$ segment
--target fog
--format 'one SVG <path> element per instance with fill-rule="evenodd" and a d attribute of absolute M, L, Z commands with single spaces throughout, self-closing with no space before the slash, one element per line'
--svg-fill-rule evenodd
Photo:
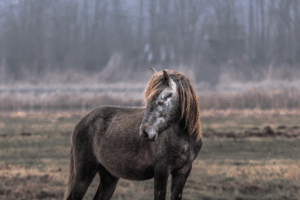
<path fill-rule="evenodd" d="M 244 92 L 249 90 L 281 92 L 287 88 L 296 91 L 291 95 L 299 95 L 300 55 L 300 1 L 294 0 L 168 0 L 161 1 L 155 0 L 91 0 L 87 1 L 77 0 L 0 0 L 0 96 L 17 95 L 33 98 L 57 92 L 84 95 L 99 93 L 115 96 L 127 95 L 141 99 L 142 91 L 151 76 L 150 66 L 158 70 L 167 69 L 175 69 L 183 72 L 190 77 L 199 93 L 212 92 Z"/>

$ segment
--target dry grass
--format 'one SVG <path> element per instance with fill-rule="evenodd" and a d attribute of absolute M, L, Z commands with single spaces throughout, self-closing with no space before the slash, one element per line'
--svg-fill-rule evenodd
<path fill-rule="evenodd" d="M 111 88 L 112 91 L 108 90 L 108 91 L 80 92 L 53 92 L 48 94 L 47 91 L 42 92 L 39 94 L 0 93 L 0 110 L 3 111 L 13 112 L 22 111 L 41 111 L 45 112 L 50 111 L 83 111 L 90 110 L 99 106 L 104 105 L 138 106 L 144 106 L 144 101 L 142 98 L 142 92 L 141 88 L 133 88 L 120 91 L 120 88 Z M 300 107 L 300 90 L 293 88 L 286 88 L 279 91 L 277 90 L 255 89 L 247 90 L 240 92 L 209 92 L 203 93 L 200 91 L 197 92 L 200 106 L 203 112 L 204 116 L 209 112 L 213 112 L 218 115 L 225 116 L 234 115 L 242 110 L 245 114 L 245 116 L 258 114 L 259 116 L 263 111 L 267 111 L 272 115 L 298 114 Z"/>
<path fill-rule="evenodd" d="M 192 173 L 187 182 L 184 191 L 184 199 L 192 200 L 197 199 L 225 199 L 298 199 L 300 196 L 300 164 L 299 160 L 290 160 L 272 159 L 274 160 L 263 161 L 251 160 L 247 161 L 231 160 L 226 160 L 222 162 L 210 160 L 198 160 L 194 163 Z M 65 185 L 65 180 L 61 177 L 66 177 L 66 172 L 62 173 L 63 170 L 52 165 L 49 171 L 41 172 L 37 168 L 26 169 L 20 166 L 6 165 L 7 166 L 0 165 L 1 169 L 4 169 L 0 176 L 2 183 L 2 188 L 0 188 L 0 197 L 4 197 L 8 199 L 40 199 L 49 198 L 62 199 Z M 117 188 L 112 199 L 153 199 L 153 180 L 138 182 L 134 182 L 120 179 Z M 92 184 L 87 193 L 85 199 L 91 199 L 95 193 L 100 179 L 97 177 Z M 170 198 L 170 183 L 169 183 L 167 196 Z M 14 187 L 13 191 L 11 188 L 12 184 Z"/>
<path fill-rule="evenodd" d="M 298 182 L 300 181 L 300 160 L 282 159 L 258 160 L 241 160 L 225 159 L 221 164 L 217 162 L 209 161 L 203 161 L 199 160 L 195 162 L 194 166 L 197 170 L 198 175 L 203 176 L 221 176 L 225 174 L 228 177 L 232 177 L 238 180 L 242 181 L 242 179 L 247 180 L 247 182 L 254 182 L 258 180 L 267 182 L 278 179 L 282 179 Z"/>
<path fill-rule="evenodd" d="M 9 112 L 28 111 L 42 111 L 44 112 L 56 110 L 57 111 L 61 110 L 74 111 L 84 111 L 93 109 L 102 105 L 111 105 L 134 106 L 139 106 L 143 104 L 143 102 L 141 99 L 137 99 L 120 97 L 111 97 L 105 94 L 96 94 L 92 96 L 78 95 L 71 94 L 65 93 L 67 94 L 54 94 L 48 95 L 44 97 L 38 96 L 19 96 L 12 94 L 8 94 L 4 96 L 0 96 L 0 110 Z"/>
<path fill-rule="evenodd" d="M 192 172 L 184 189 L 183 198 L 188 200 L 209 199 L 300 199 L 300 171 L 299 138 L 288 139 L 279 137 L 275 138 L 220 139 L 204 138 L 203 146 L 199 155 L 194 164 Z M 70 141 L 70 135 L 75 125 L 87 112 L 80 111 L 69 112 L 13 112 L 1 113 L 0 120 L 0 199 L 62 199 L 66 184 L 69 163 Z M 280 115 L 274 115 L 270 117 L 261 117 L 270 115 L 267 110 L 245 110 L 246 114 L 239 110 L 235 110 L 233 115 L 222 114 L 230 111 L 214 110 L 220 114 L 212 114 L 210 110 L 202 120 L 203 129 L 212 128 L 218 131 L 228 130 L 237 131 L 244 131 L 248 128 L 255 127 L 262 128 L 267 125 L 275 129 L 283 124 L 288 128 L 300 124 L 300 115 L 282 111 Z M 114 195 L 112 199 L 153 199 L 153 180 L 137 182 L 120 180 Z M 96 177 L 84 199 L 92 199 L 100 179 Z M 31 135 L 23 136 L 22 132 L 31 133 Z M 170 199 L 170 182 L 167 195 Z M 260 112 L 259 117 L 255 118 Z M 225 118 L 221 116 L 229 116 Z"/>
<path fill-rule="evenodd" d="M 208 109 L 236 109 L 240 110 L 249 109 L 259 109 L 263 110 L 282 109 L 299 109 L 300 105 L 300 91 L 295 88 L 285 88 L 281 90 L 254 89 L 250 89 L 239 92 L 204 93 L 199 95 L 199 103 L 201 108 Z"/>
<path fill-rule="evenodd" d="M 298 109 L 270 109 L 266 110 L 260 109 L 202 109 L 201 112 L 201 117 L 225 117 L 246 118 L 250 117 L 259 118 L 269 118 L 281 116 L 300 116 L 300 109 L 296 108 Z"/>

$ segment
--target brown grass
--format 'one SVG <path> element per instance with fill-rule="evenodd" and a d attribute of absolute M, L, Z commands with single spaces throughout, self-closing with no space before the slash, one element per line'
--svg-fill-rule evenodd
<path fill-rule="evenodd" d="M 16 93 L 0 94 L 0 111 L 16 112 L 17 111 L 59 111 L 63 110 L 70 111 L 84 111 L 92 109 L 102 105 L 141 106 L 145 104 L 142 97 L 142 91 L 136 91 L 131 93 L 121 92 L 122 93 L 101 92 L 90 95 L 83 93 L 71 94 L 73 93 L 56 93 L 36 95 L 29 94 L 27 95 L 20 95 Z M 198 95 L 199 103 L 202 113 L 206 110 L 210 112 L 213 110 L 222 110 L 222 114 L 219 112 L 217 113 L 221 115 L 227 115 L 233 114 L 242 110 L 247 110 L 248 113 L 254 112 L 256 113 L 267 110 L 273 114 L 280 114 L 282 111 L 289 115 L 290 110 L 300 110 L 300 90 L 293 88 L 285 88 L 279 91 L 278 90 L 256 89 L 250 89 L 239 92 L 207 92 L 195 91 Z"/>
<path fill-rule="evenodd" d="M 250 117 L 259 118 L 270 118 L 280 116 L 300 116 L 300 110 L 299 108 L 291 109 L 283 109 L 285 108 L 279 109 L 271 109 L 265 110 L 257 108 L 258 109 L 202 109 L 201 112 L 201 117 L 236 117 L 241 118 L 239 117 L 246 118 Z"/>
<path fill-rule="evenodd" d="M 236 160 L 231 160 L 229 159 L 224 161 L 221 165 L 217 163 L 212 162 L 212 163 L 199 160 L 193 166 L 198 169 L 199 176 L 219 176 L 225 174 L 229 177 L 233 177 L 238 180 L 245 179 L 249 182 L 254 182 L 257 180 L 266 181 L 270 181 L 283 178 L 287 180 L 300 181 L 300 160 L 290 160 L 276 159 L 263 161 L 255 160 L 240 161 Z M 240 163 L 236 165 L 233 163 Z"/>
<path fill-rule="evenodd" d="M 203 138 L 203 146 L 199 155 L 193 166 L 192 171 L 184 189 L 183 198 L 188 200 L 209 199 L 300 199 L 300 173 L 299 138 L 288 139 L 280 137 L 272 138 L 259 138 L 233 139 L 223 138 Z M 19 112 L 1 113 L 0 134 L 0 199 L 62 199 L 65 189 L 69 163 L 70 141 L 70 135 L 75 125 L 86 113 L 78 111 L 70 112 Z M 217 118 L 202 118 L 204 129 L 213 128 L 217 131 L 230 127 L 235 131 L 239 130 L 245 131 L 247 127 L 257 127 L 261 129 L 267 125 L 271 126 L 275 130 L 285 124 L 287 130 L 299 124 L 300 117 L 279 115 L 275 117 L 261 119 L 245 118 Z M 153 199 L 153 180 L 136 182 L 121 179 L 112 199 Z M 99 182 L 98 176 L 92 184 L 84 199 L 92 199 L 97 189 Z M 29 136 L 21 136 L 22 131 L 32 134 Z M 170 199 L 170 177 L 167 198 Z M 260 112 L 268 112 L 263 110 Z"/>
<path fill-rule="evenodd" d="M 77 95 L 71 94 L 59 94 L 47 96 L 46 98 L 36 97 L 19 97 L 13 94 L 9 94 L 11 95 L 0 96 L 0 110 L 9 112 L 14 111 L 16 112 L 21 111 L 43 111 L 43 112 L 56 110 L 57 111 L 67 110 L 68 111 L 84 111 L 93 109 L 102 105 L 110 105 L 133 106 L 139 106 L 143 105 L 142 99 L 138 99 L 115 97 L 111 97 L 105 94 L 96 94 L 92 96 Z"/>
<path fill-rule="evenodd" d="M 224 110 L 229 109 L 235 109 L 239 110 L 244 109 L 259 109 L 263 110 L 282 109 L 299 109 L 300 105 L 300 90 L 293 88 L 285 88 L 279 91 L 275 91 L 263 89 L 249 89 L 241 92 L 237 92 L 205 93 L 199 95 L 199 103 L 201 108 L 208 109 L 220 109 Z"/>
<path fill-rule="evenodd" d="M 221 164 L 217 161 L 209 160 L 198 160 L 194 163 L 192 173 L 187 182 L 184 191 L 184 199 L 217 199 L 221 196 L 225 199 L 256 199 L 260 197 L 270 199 L 284 198 L 288 199 L 292 198 L 296 199 L 300 197 L 300 186 L 297 184 L 300 180 L 300 161 L 275 159 L 264 161 L 251 160 L 245 161 L 232 160 L 228 159 Z M 25 169 L 21 166 L 5 165 L 0 165 L 1 170 L 0 179 L 2 186 L 0 189 L 0 197 L 7 199 L 62 199 L 65 185 L 65 181 L 62 178 L 61 170 L 54 166 L 52 170 L 45 172 L 41 172 L 36 169 Z M 138 182 L 128 181 L 122 179 L 119 182 L 116 190 L 112 199 L 153 199 L 153 180 Z M 86 199 L 92 199 L 100 179 L 97 177 L 90 187 L 86 195 Z M 168 196 L 170 188 L 170 183 L 168 189 Z"/>

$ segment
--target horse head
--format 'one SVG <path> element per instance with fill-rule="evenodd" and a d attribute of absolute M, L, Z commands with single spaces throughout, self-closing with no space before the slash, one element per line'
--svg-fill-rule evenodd
<path fill-rule="evenodd" d="M 145 114 L 144 114 L 140 128 L 140 136 L 144 137 L 146 141 L 147 140 L 153 141 L 157 138 L 160 133 L 169 128 L 171 124 L 179 120 L 180 116 L 179 101 L 179 95 L 176 83 L 169 75 L 167 71 L 157 72 L 153 69 L 153 75 L 149 83 L 145 93 L 145 97 L 147 104 Z"/>

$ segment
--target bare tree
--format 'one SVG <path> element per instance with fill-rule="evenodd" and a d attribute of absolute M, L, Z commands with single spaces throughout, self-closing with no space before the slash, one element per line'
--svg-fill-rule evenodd
<path fill-rule="evenodd" d="M 57 68 L 63 70 L 74 67 L 93 72 L 101 69 L 106 66 L 113 54 L 117 52 L 137 67 L 143 67 L 155 64 L 163 64 L 167 66 L 174 64 L 184 64 L 188 65 L 192 63 L 210 62 L 219 66 L 230 61 L 242 60 L 246 64 L 253 63 L 252 67 L 265 68 L 271 60 L 286 63 L 293 65 L 300 62 L 300 2 L 296 0 L 216 0 L 212 1 L 204 0 L 166 0 L 162 1 L 154 0 L 136 0 L 137 5 L 134 9 L 128 7 L 122 0 L 91 0 L 87 1 L 77 0 L 23 0 L 16 6 L 9 6 L 1 11 L 0 18 L 1 31 L 0 40 L 0 59 L 4 59 L 8 71 L 16 79 L 24 78 L 24 72 L 28 71 L 42 75 L 46 65 L 50 70 Z M 244 59 L 244 46 L 247 45 L 247 54 L 248 59 Z M 207 55 L 215 59 L 206 59 Z M 149 47 L 148 52 L 145 52 L 145 47 Z M 198 68 L 205 68 L 199 64 Z"/>

